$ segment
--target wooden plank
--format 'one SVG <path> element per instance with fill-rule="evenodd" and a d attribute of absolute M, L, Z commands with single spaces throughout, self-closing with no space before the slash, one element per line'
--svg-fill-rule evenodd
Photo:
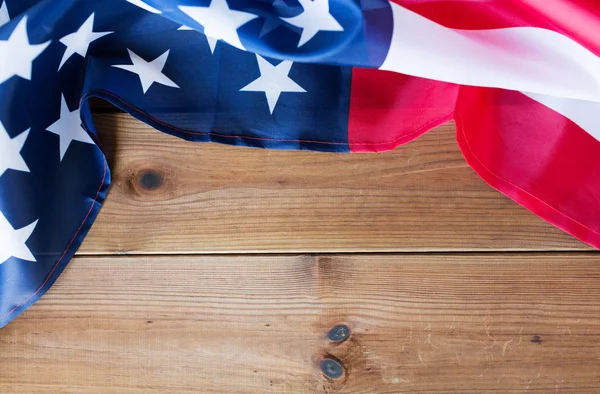
<path fill-rule="evenodd" d="M 112 168 L 113 185 L 107 201 L 80 252 L 84 254 L 266 252 L 442 251 L 449 250 L 558 250 L 587 249 L 585 245 L 533 215 L 488 186 L 467 166 L 455 142 L 453 124 L 445 125 L 394 151 L 381 154 L 360 154 L 350 155 L 307 152 L 273 151 L 188 142 L 159 132 L 124 114 L 104 114 L 96 116 L 96 123 Z"/>
<path fill-rule="evenodd" d="M 556 254 L 382 255 L 314 256 L 79 257 L 74 260 L 53 289 L 32 308 L 0 332 L 0 392 L 164 393 L 169 392 L 241 393 L 376 392 L 399 393 L 574 392 L 600 392 L 600 291 L 599 254 Z M 340 379 L 326 379 L 320 371 L 320 360 L 328 357 L 338 359 L 346 371 Z M 347 341 L 337 345 L 327 339 L 328 330 L 340 323 L 348 324 L 351 334 Z"/>

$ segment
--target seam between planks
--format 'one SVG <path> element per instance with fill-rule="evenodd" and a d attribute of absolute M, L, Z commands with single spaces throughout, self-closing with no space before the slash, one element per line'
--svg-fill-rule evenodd
<path fill-rule="evenodd" d="M 313 256 L 417 256 L 490 256 L 525 255 L 529 256 L 570 255 L 596 257 L 600 257 L 600 251 L 588 250 L 514 250 L 508 251 L 498 250 L 466 251 L 420 251 L 398 252 L 287 252 L 230 253 L 226 252 L 222 253 L 136 253 L 125 253 L 87 254 L 75 255 L 74 258 L 79 259 L 116 258 L 138 258 L 142 257 L 155 258 L 165 257 L 176 258 L 191 257 L 195 256 L 204 257 L 221 257 L 225 256 L 234 257 L 258 257 L 263 256 L 268 257 Z"/>

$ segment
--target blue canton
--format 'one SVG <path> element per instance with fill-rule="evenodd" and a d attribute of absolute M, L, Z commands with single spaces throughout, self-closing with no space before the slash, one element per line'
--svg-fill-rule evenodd
<path fill-rule="evenodd" d="M 161 131 L 189 140 L 282 149 L 303 149 L 348 152 L 348 122 L 351 87 L 351 66 L 378 67 L 383 62 L 392 30 L 391 14 L 386 0 L 37 0 L 0 0 L 0 327 L 8 323 L 40 297 L 56 280 L 83 240 L 98 213 L 110 186 L 110 173 L 93 124 L 89 102 L 90 97 L 100 97 Z M 341 50 L 350 42 L 355 51 Z M 308 23 L 317 16 L 321 24 Z"/>

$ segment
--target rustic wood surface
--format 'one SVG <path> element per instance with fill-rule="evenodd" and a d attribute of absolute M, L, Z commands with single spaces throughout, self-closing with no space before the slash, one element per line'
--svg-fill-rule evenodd
<path fill-rule="evenodd" d="M 394 151 L 381 154 L 359 154 L 351 155 L 308 152 L 273 151 L 187 142 L 159 132 L 127 115 L 114 113 L 97 115 L 96 124 L 111 165 L 113 180 L 111 192 L 89 236 L 80 250 L 79 254 L 302 252 L 366 252 L 500 250 L 579 250 L 587 246 L 533 215 L 486 184 L 468 167 L 457 146 L 453 124 L 445 125 Z"/>
<path fill-rule="evenodd" d="M 53 289 L 38 304 L 0 332 L 0 392 L 145 393 L 188 392 L 219 393 L 388 393 L 583 392 L 600 393 L 600 269 L 600 256 L 596 254 L 509 254 L 356 255 L 298 256 L 207 256 L 81 257 L 74 260 Z M 345 370 L 339 379 L 327 379 L 319 368 L 324 357 L 339 360 Z M 327 339 L 329 329 L 343 322 L 351 331 L 347 341 L 337 344 Z"/>
<path fill-rule="evenodd" d="M 445 125 L 392 152 L 381 154 L 342 155 L 307 152 L 281 152 L 190 143 L 159 133 L 124 114 L 105 112 L 95 118 L 113 174 L 113 185 L 105 205 L 79 253 L 53 287 L 37 304 L 0 331 L 0 393 L 523 393 L 600 393 L 600 254 L 539 219 L 485 184 L 466 164 L 454 140 L 454 125 Z M 336 325 L 335 333 L 350 333 L 347 339 L 338 343 L 327 338 Z"/>

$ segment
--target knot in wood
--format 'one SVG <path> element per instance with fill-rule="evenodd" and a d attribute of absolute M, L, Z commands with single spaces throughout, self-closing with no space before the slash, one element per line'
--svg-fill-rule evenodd
<path fill-rule="evenodd" d="M 144 169 L 139 172 L 136 177 L 136 182 L 141 189 L 149 191 L 153 191 L 159 189 L 163 185 L 164 181 L 164 175 L 157 171 L 153 169 Z"/>
<path fill-rule="evenodd" d="M 539 335 L 534 335 L 530 341 L 531 343 L 540 344 L 542 343 L 542 339 L 541 338 Z"/>

